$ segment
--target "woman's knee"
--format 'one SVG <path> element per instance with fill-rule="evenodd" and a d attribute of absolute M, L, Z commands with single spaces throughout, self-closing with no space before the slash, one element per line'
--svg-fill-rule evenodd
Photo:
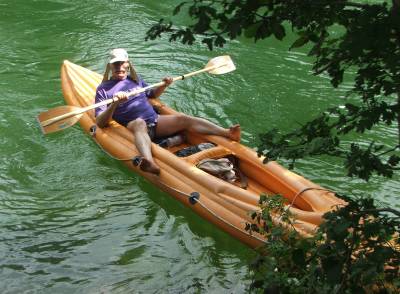
<path fill-rule="evenodd" d="M 139 118 L 129 122 L 127 126 L 127 128 L 133 132 L 138 131 L 147 131 L 147 125 L 145 121 L 143 119 Z"/>
<path fill-rule="evenodd" d="M 178 118 L 177 118 L 180 125 L 185 126 L 186 128 L 191 126 L 192 125 L 196 122 L 196 118 L 185 114 L 178 114 Z"/>

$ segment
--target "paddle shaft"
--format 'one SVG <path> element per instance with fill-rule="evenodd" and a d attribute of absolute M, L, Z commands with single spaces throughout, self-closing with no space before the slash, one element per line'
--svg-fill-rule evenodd
<path fill-rule="evenodd" d="M 77 109 L 77 110 L 55 117 L 42 122 L 42 126 L 45 127 L 64 119 L 78 115 L 79 115 L 92 109 L 118 101 L 119 99 L 118 97 L 114 97 L 89 106 Z M 172 78 L 174 82 L 180 80 L 190 77 L 194 75 L 209 71 L 214 70 L 225 65 L 225 64 L 216 65 L 207 67 L 200 70 L 176 77 Z M 165 85 L 165 81 L 156 83 L 140 89 L 129 92 L 127 94 L 128 97 L 142 93 L 150 89 Z"/>

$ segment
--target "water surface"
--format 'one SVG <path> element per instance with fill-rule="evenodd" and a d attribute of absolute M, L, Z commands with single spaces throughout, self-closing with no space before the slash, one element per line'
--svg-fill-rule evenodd
<path fill-rule="evenodd" d="M 122 47 L 128 50 L 138 71 L 148 83 L 155 83 L 167 75 L 176 76 L 202 68 L 214 56 L 229 54 L 237 66 L 236 72 L 221 76 L 201 75 L 172 85 L 162 98 L 169 105 L 188 114 L 204 117 L 223 126 L 240 123 L 243 129 L 243 143 L 255 147 L 257 134 L 271 127 L 289 130 L 334 104 L 343 101 L 348 85 L 336 90 L 331 88 L 326 77 L 311 76 L 311 60 L 302 52 L 287 52 L 288 42 L 279 42 L 273 39 L 257 43 L 244 39 L 233 41 L 224 48 L 210 52 L 201 45 L 188 46 L 168 42 L 167 38 L 144 42 L 145 31 L 158 19 L 169 15 L 178 1 L 100 1 L 55 0 L 41 1 L 3 0 L 0 4 L 0 125 L 1 130 L 0 193 L 0 293 L 198 293 L 245 293 L 249 283 L 248 264 L 254 255 L 253 251 L 206 222 L 184 206 L 128 170 L 122 164 L 107 156 L 78 126 L 47 136 L 42 136 L 35 116 L 44 110 L 64 104 L 60 86 L 60 64 L 66 59 L 101 73 L 104 69 L 108 52 L 111 48 Z M 302 160 L 296 171 L 321 185 L 340 192 L 375 195 L 381 202 L 400 207 L 396 196 L 400 189 L 398 179 L 373 178 L 369 183 L 345 177 L 340 163 L 329 158 Z M 397 136 L 394 129 L 382 127 L 370 134 L 391 141 Z"/>

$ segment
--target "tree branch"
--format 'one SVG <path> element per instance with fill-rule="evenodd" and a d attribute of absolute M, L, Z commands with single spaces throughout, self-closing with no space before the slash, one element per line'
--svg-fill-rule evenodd
<path fill-rule="evenodd" d="M 377 154 L 377 156 L 381 156 L 396 150 L 397 149 L 399 149 L 400 147 L 400 145 L 398 145 L 386 151 L 379 154 Z"/>

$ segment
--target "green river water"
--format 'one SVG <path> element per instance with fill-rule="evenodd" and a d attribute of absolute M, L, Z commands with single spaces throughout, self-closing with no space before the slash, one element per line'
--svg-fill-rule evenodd
<path fill-rule="evenodd" d="M 309 119 L 331 105 L 342 102 L 349 84 L 334 90 L 326 77 L 311 76 L 311 61 L 303 52 L 287 52 L 289 41 L 279 42 L 273 39 L 254 44 L 251 40 L 242 39 L 230 42 L 226 47 L 212 52 L 200 45 L 189 46 L 168 42 L 167 38 L 144 42 L 145 31 L 161 17 L 168 17 L 179 1 L 127 0 L 42 0 L 0 0 L 0 127 L 1 131 L 0 192 L 0 293 L 245 293 L 250 282 L 248 265 L 254 256 L 253 251 L 197 216 L 192 211 L 130 171 L 120 163 L 107 156 L 78 126 L 43 137 L 36 121 L 39 112 L 64 104 L 60 86 L 60 64 L 66 59 L 100 73 L 104 71 L 108 50 L 117 47 L 126 48 L 140 74 L 149 84 L 157 82 L 167 75 L 174 76 L 200 69 L 214 56 L 230 54 L 238 70 L 222 76 L 200 75 L 186 81 L 176 83 L 161 97 L 167 104 L 185 113 L 204 117 L 223 126 L 240 123 L 243 130 L 243 143 L 254 148 L 258 134 L 272 126 L 288 130 Z M 392 179 L 374 178 L 369 182 L 346 178 L 340 162 L 322 157 L 301 161 L 296 172 L 325 187 L 349 194 L 373 194 L 384 204 L 400 208 L 397 196 L 400 189 L 398 177 Z M 382 126 L 369 135 L 389 141 L 396 139 L 396 130 Z"/>

